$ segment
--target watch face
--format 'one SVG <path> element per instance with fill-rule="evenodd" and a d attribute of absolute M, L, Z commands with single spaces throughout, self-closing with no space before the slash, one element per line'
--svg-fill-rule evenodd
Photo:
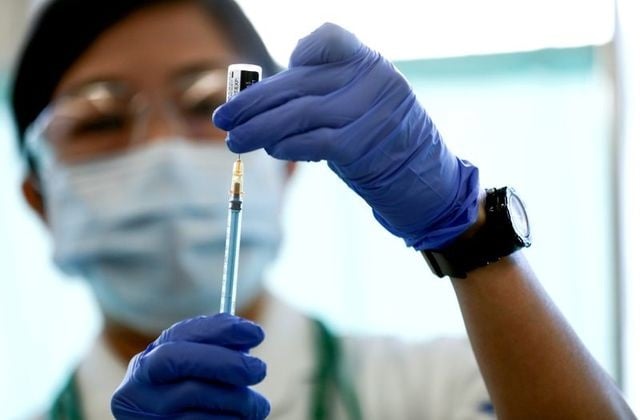
<path fill-rule="evenodd" d="M 513 227 L 516 233 L 522 238 L 528 238 L 530 234 L 530 228 L 528 219 L 526 211 L 522 202 L 518 196 L 511 192 L 508 198 L 508 209 L 510 214 Z"/>

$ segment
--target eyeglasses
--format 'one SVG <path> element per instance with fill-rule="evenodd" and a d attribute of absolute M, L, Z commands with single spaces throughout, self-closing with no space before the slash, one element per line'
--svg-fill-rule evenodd
<path fill-rule="evenodd" d="M 43 111 L 28 129 L 26 135 L 28 153 L 39 163 L 53 160 L 70 165 L 121 153 L 169 132 L 195 141 L 216 142 L 223 141 L 225 134 L 211 123 L 211 115 L 214 109 L 226 100 L 226 69 L 214 69 L 187 74 L 177 79 L 163 92 L 143 92 L 135 90 L 122 81 L 98 81 L 87 84 L 56 99 Z"/>

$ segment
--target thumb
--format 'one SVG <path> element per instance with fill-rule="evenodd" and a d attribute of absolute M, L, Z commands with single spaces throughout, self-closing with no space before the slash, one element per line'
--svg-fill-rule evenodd
<path fill-rule="evenodd" d="M 309 35 L 299 40 L 290 58 L 290 67 L 324 64 L 348 59 L 355 55 L 363 46 L 354 34 L 333 23 L 325 23 Z"/>

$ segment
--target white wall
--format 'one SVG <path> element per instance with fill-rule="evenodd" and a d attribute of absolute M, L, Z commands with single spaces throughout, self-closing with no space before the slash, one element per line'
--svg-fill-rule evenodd
<path fill-rule="evenodd" d="M 640 303 L 640 261 L 638 257 L 640 253 L 640 130 L 640 5 L 637 0 L 618 0 L 618 13 L 619 23 L 616 41 L 618 52 L 618 72 L 620 92 L 619 108 L 621 112 L 619 119 L 621 126 L 621 148 L 618 155 L 620 159 L 621 193 L 620 209 L 622 254 L 620 259 L 623 282 L 622 297 L 624 308 L 624 332 L 623 361 L 625 368 L 623 381 L 627 395 L 636 413 L 640 413 Z"/>
<path fill-rule="evenodd" d="M 337 23 L 354 32 L 364 41 L 391 59 L 400 60 L 523 51 L 554 47 L 570 47 L 603 44 L 612 38 L 614 23 L 613 0 L 419 0 L 395 0 L 391 2 L 375 0 L 327 0 L 314 2 L 294 0 L 238 0 L 263 36 L 276 59 L 285 65 L 296 41 L 326 21 Z"/>

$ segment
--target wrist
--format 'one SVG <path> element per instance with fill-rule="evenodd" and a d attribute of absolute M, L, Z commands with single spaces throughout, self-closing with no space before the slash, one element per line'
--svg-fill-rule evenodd
<path fill-rule="evenodd" d="M 435 274 L 440 277 L 449 276 L 449 277 L 466 278 L 468 272 L 495 262 L 530 244 L 530 237 L 528 219 L 522 202 L 513 189 L 506 187 L 496 189 L 489 189 L 479 197 L 478 213 L 475 222 L 453 241 L 441 248 L 422 250 L 425 260 Z"/>
<path fill-rule="evenodd" d="M 453 242 L 460 240 L 464 240 L 468 239 L 472 237 L 483 227 L 486 222 L 486 212 L 485 208 L 486 200 L 486 194 L 485 190 L 481 189 L 479 193 L 478 200 L 478 205 L 477 216 L 475 222 L 466 230 L 456 238 L 455 238 Z"/>

